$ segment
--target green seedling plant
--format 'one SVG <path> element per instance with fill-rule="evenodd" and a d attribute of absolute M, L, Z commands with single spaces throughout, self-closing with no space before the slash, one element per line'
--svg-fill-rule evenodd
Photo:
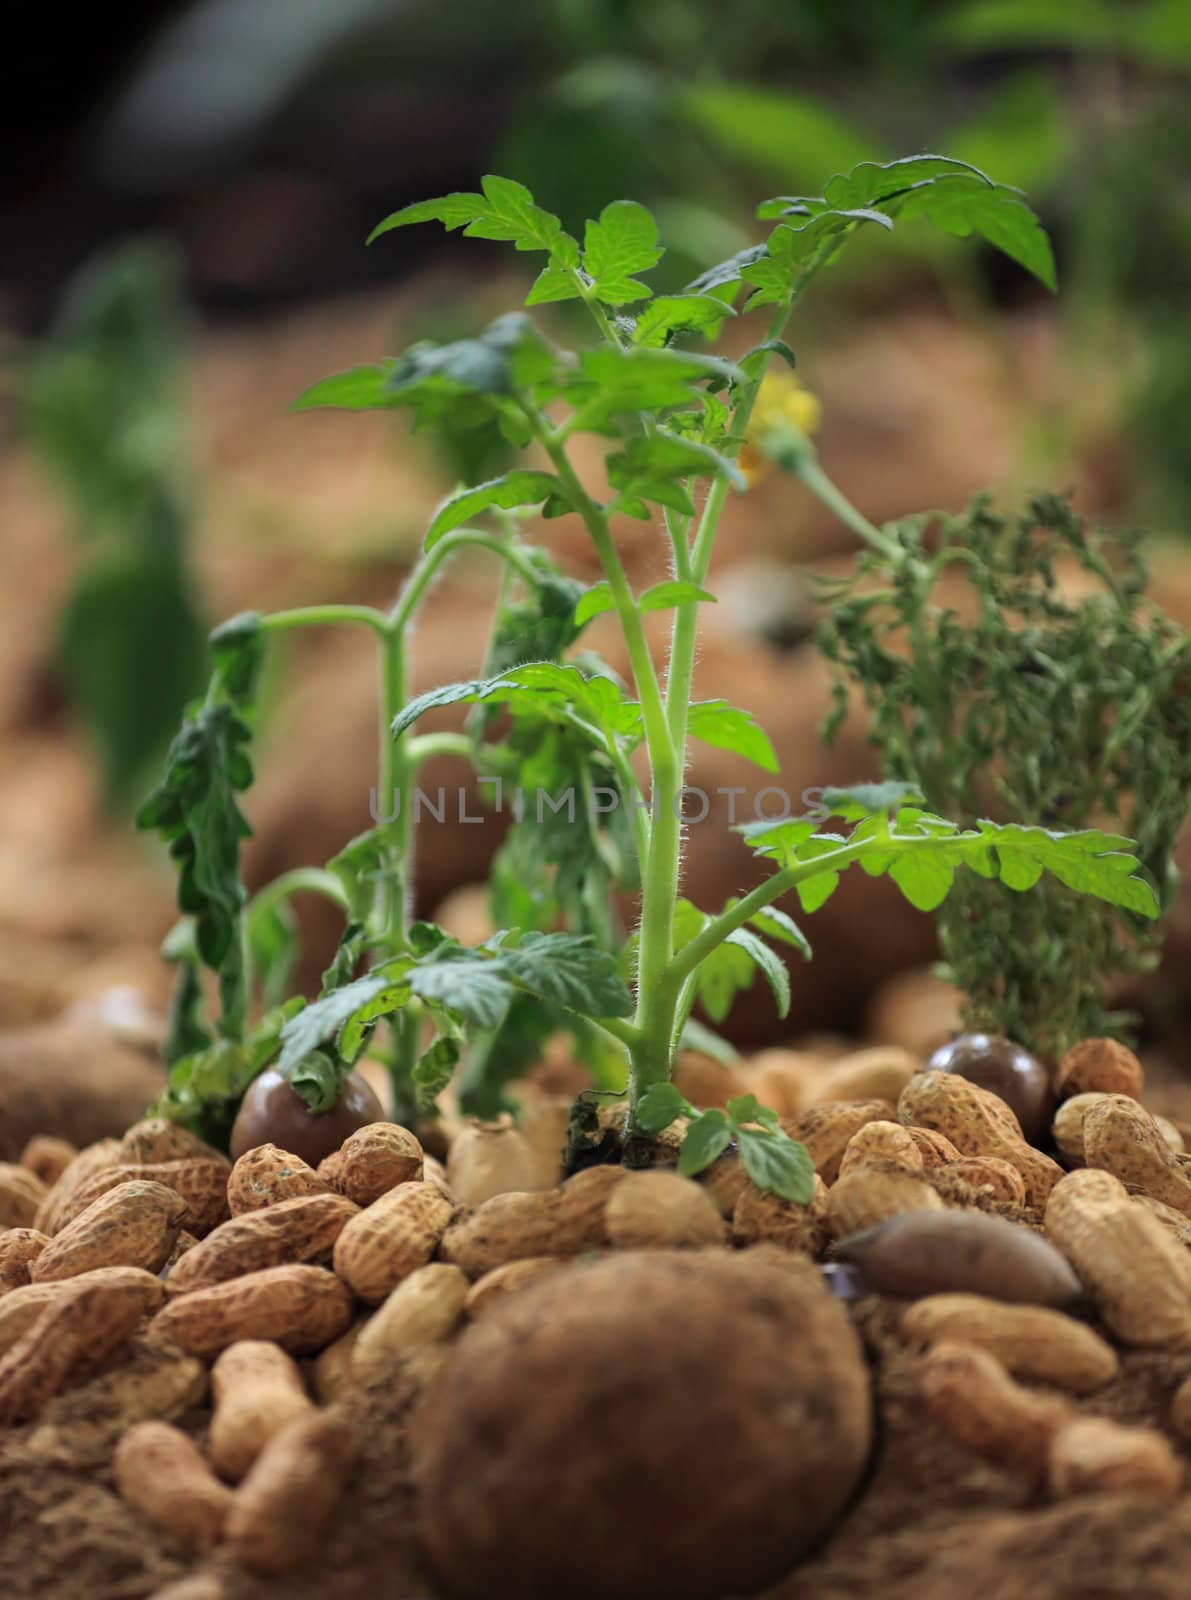
<path fill-rule="evenodd" d="M 928 810 L 909 782 L 824 791 L 812 814 L 744 825 L 743 838 L 772 874 L 720 909 L 699 909 L 682 897 L 684 778 L 692 739 L 740 754 L 770 774 L 778 769 L 771 743 L 750 714 L 721 700 L 691 700 L 698 625 L 723 512 L 744 481 L 736 462 L 768 364 L 794 362 L 784 335 L 809 286 L 857 234 L 923 217 L 955 235 L 978 234 L 1053 285 L 1049 242 L 1023 198 L 962 163 L 925 155 L 832 178 L 821 197 L 781 197 L 760 206 L 768 238 L 705 272 L 681 294 L 652 296 L 645 278 L 663 254 L 650 212 L 630 200 L 609 204 L 578 241 L 517 182 L 489 176 L 478 190 L 409 206 L 383 220 L 372 236 L 431 221 L 544 258 L 526 305 L 576 301 L 590 313 L 594 340 L 576 352 L 559 348 L 522 312 L 501 317 L 478 336 L 432 345 L 316 382 L 297 408 L 409 409 L 417 427 L 497 424 L 526 460 L 497 478 L 453 492 L 432 515 L 422 555 L 390 610 L 337 604 L 235 619 L 214 635 L 215 668 L 206 699 L 189 713 L 163 781 L 139 819 L 166 839 L 180 872 L 181 923 L 169 947 L 180 965 L 166 1112 L 217 1138 L 261 1066 L 275 1063 L 315 1114 L 330 1107 L 366 1046 L 388 1061 L 398 1116 L 426 1114 L 460 1065 L 473 1106 L 533 1060 L 545 1034 L 567 1025 L 602 1088 L 627 1079 L 626 1164 L 648 1164 L 657 1134 L 687 1117 L 681 1170 L 701 1171 L 735 1138 L 748 1173 L 760 1187 L 805 1204 L 814 1187 L 810 1158 L 750 1096 L 702 1113 L 682 1099 L 670 1077 L 697 1003 L 714 1022 L 760 970 L 784 1016 L 790 1003 L 788 970 L 773 942 L 809 956 L 802 928 L 775 903 L 792 894 L 808 914 L 828 900 L 848 867 L 891 877 L 916 907 L 937 908 L 962 869 L 1022 890 L 1046 869 L 1082 892 L 1151 916 L 1157 902 L 1124 838 L 979 821 L 966 827 Z M 291 629 L 339 625 L 369 629 L 379 646 L 379 821 L 326 865 L 291 871 L 247 901 L 238 876 L 255 682 L 265 645 Z M 501 930 L 474 949 L 410 915 L 414 782 L 424 760 L 447 751 L 469 758 L 481 780 L 512 789 L 617 801 L 517 817 L 492 873 Z M 442 565 L 465 549 L 491 558 L 502 574 L 486 672 L 410 698 L 410 628 Z M 344 916 L 343 939 L 317 999 L 282 998 L 288 900 L 307 890 L 331 898 Z M 602 581 L 584 589 L 523 539 L 524 519 L 534 514 L 580 520 L 603 569 Z M 654 521 L 673 576 L 643 593 L 633 593 L 613 533 L 618 517 Z M 615 615 L 632 673 L 628 684 L 579 644 L 583 628 L 603 611 Z M 895 539 L 857 517 L 803 449 L 801 474 L 879 551 Z M 730 360 L 706 348 L 725 326 L 763 312 L 758 339 Z M 606 442 L 605 485 L 585 483 L 571 452 L 585 434 Z M 671 613 L 669 659 L 660 671 L 645 640 L 643 613 Z M 469 706 L 463 733 L 417 733 L 422 714 L 442 706 Z M 639 917 L 627 941 L 610 910 L 611 890 L 638 886 Z M 218 974 L 220 1012 L 206 1021 L 200 968 Z"/>

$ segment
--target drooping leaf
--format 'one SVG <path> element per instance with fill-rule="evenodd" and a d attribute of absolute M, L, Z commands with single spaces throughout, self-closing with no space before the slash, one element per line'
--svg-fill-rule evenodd
<path fill-rule="evenodd" d="M 554 475 L 536 470 L 518 469 L 481 485 L 460 491 L 444 500 L 436 510 L 426 534 L 424 547 L 428 552 L 449 532 L 490 508 L 512 509 L 539 504 L 554 497 L 563 497 L 562 485 Z"/>
<path fill-rule="evenodd" d="M 770 740 L 749 711 L 731 706 L 726 700 L 693 703 L 688 712 L 688 732 L 690 736 L 716 748 L 735 753 L 772 774 L 779 772 L 779 762 Z"/>
<path fill-rule="evenodd" d="M 688 1114 L 689 1108 L 686 1099 L 672 1082 L 655 1083 L 641 1096 L 636 1108 L 636 1122 L 644 1133 L 656 1135 L 672 1124 L 679 1116 Z"/>
<path fill-rule="evenodd" d="M 779 956 L 754 933 L 747 928 L 739 928 L 729 934 L 726 942 L 736 945 L 747 953 L 755 966 L 762 972 L 772 991 L 776 1002 L 779 1017 L 784 1019 L 789 1013 L 791 997 L 788 971 Z"/>
<path fill-rule="evenodd" d="M 563 232 L 559 219 L 535 204 L 528 188 L 512 180 L 491 175 L 482 178 L 482 194 L 459 192 L 437 199 L 414 203 L 388 216 L 371 231 L 368 244 L 395 228 L 428 221 L 441 221 L 448 229 L 463 228 L 467 236 L 512 242 L 518 251 L 544 250 L 570 266 L 579 264 L 578 244 Z"/>
<path fill-rule="evenodd" d="M 286 1071 L 307 1055 L 333 1039 L 357 1011 L 390 987 L 391 980 L 382 972 L 372 972 L 352 981 L 306 1006 L 287 1022 L 281 1031 L 282 1049 L 279 1069 Z"/>
<path fill-rule="evenodd" d="M 716 596 L 709 591 L 691 583 L 678 581 L 666 581 L 653 586 L 638 597 L 637 606 L 642 613 L 668 609 L 693 602 L 706 603 L 716 603 Z"/>

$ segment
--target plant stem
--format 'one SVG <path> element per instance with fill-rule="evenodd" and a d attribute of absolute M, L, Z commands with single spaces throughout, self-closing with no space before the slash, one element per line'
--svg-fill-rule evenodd
<path fill-rule="evenodd" d="M 370 606 L 346 604 L 327 604 L 297 608 L 270 614 L 261 618 L 261 629 L 267 632 L 281 632 L 303 627 L 339 624 L 364 624 L 383 636 L 387 624 L 384 612 Z"/>
<path fill-rule="evenodd" d="M 807 440 L 791 470 L 813 494 L 847 526 L 872 548 L 886 555 L 896 554 L 899 548 L 896 541 L 868 520 L 853 504 L 821 468 L 813 445 Z"/>
<path fill-rule="evenodd" d="M 258 891 L 245 907 L 245 914 L 271 906 L 296 894 L 306 892 L 318 894 L 346 912 L 349 908 L 348 898 L 340 880 L 334 873 L 321 868 L 307 866 L 291 869 L 281 874 Z"/>

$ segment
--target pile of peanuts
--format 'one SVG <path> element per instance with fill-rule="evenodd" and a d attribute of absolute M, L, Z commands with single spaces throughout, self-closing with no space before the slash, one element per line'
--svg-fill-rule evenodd
<path fill-rule="evenodd" d="M 926 1410 L 959 1444 L 1060 1498 L 1114 1487 L 1170 1496 L 1182 1489 L 1182 1465 L 1165 1432 L 1119 1424 L 1079 1408 L 1119 1372 L 1118 1345 L 1185 1353 L 1191 1374 L 1191 1169 L 1179 1130 L 1141 1107 L 1142 1070 L 1122 1046 L 1091 1039 L 1060 1063 L 1052 1156 L 1029 1144 L 1006 1102 L 954 1073 L 924 1072 L 906 1051 L 874 1048 L 829 1062 L 770 1051 L 739 1070 L 735 1086 L 778 1108 L 816 1166 L 815 1195 L 805 1208 L 755 1188 L 730 1149 L 694 1182 L 672 1170 L 681 1124 L 663 1134 L 652 1170 L 595 1165 L 560 1183 L 566 1104 L 541 1101 L 521 1130 L 507 1122 L 461 1128 L 442 1166 L 405 1127 L 379 1122 L 356 1131 L 317 1170 L 272 1144 L 253 1149 L 234 1164 L 179 1126 L 153 1119 L 78 1152 L 56 1139 L 34 1138 L 17 1164 L 0 1166 L 0 1425 L 49 1425 L 42 1415 L 60 1393 L 102 1379 L 120 1353 L 155 1352 L 154 1381 L 124 1383 L 113 1473 L 121 1496 L 165 1531 L 201 1552 L 220 1546 L 252 1572 L 279 1572 L 309 1558 L 324 1538 L 359 1451 L 348 1395 L 399 1372 L 419 1385 L 441 1370 L 456 1334 L 502 1299 L 578 1257 L 615 1250 L 771 1247 L 855 1265 L 862 1289 L 902 1297 L 901 1336 L 916 1357 Z M 1173 1398 L 1169 1432 L 1191 1440 L 1191 1375 Z M 210 1419 L 201 1443 L 174 1423 L 209 1395 Z"/>

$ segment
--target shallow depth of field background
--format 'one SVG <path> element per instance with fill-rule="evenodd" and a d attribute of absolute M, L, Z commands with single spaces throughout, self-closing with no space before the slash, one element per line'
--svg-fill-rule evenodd
<path fill-rule="evenodd" d="M 431 508 L 457 477 L 502 470 L 499 442 L 412 438 L 402 416 L 287 415 L 288 403 L 314 378 L 427 337 L 457 337 L 521 302 L 534 262 L 430 225 L 362 246 L 370 226 L 395 206 L 500 173 L 522 180 L 571 227 L 621 195 L 653 205 L 670 249 L 655 280 L 672 287 L 761 234 L 752 207 L 770 194 L 814 192 L 855 161 L 936 149 L 1026 189 L 1056 240 L 1060 298 L 982 250 L 907 228 L 861 241 L 792 327 L 802 381 L 823 400 L 822 460 L 871 519 L 960 506 L 988 485 L 1009 509 L 1033 487 L 1070 488 L 1089 516 L 1150 527 L 1156 596 L 1177 617 L 1191 619 L 1191 117 L 1191 9 L 1184 0 L 1094 4 L 1063 0 L 735 0 L 526 0 L 516 7 L 461 0 L 198 0 L 124 8 L 89 40 L 51 7 L 35 20 L 31 78 L 55 86 L 8 116 L 0 268 L 0 1027 L 53 1014 L 74 998 L 119 981 L 160 995 L 169 978 L 155 951 L 173 915 L 170 875 L 129 822 L 185 701 L 201 682 L 204 629 L 233 611 L 345 598 L 380 601 L 397 586 Z M 788 789 L 872 773 L 860 723 L 832 753 L 817 742 L 826 691 L 805 575 L 845 559 L 850 537 L 790 481 L 773 476 L 730 507 L 697 690 L 751 708 L 776 740 Z M 324 857 L 365 824 L 375 752 L 371 640 L 325 635 L 279 650 L 270 667 L 248 878 Z M 848 885 L 811 929 L 817 959 L 798 978 L 793 1028 L 864 1033 L 884 979 L 932 959 L 932 927 L 883 885 Z M 418 635 L 418 688 L 472 674 L 482 654 L 488 569 L 462 564 L 440 588 Z M 482 878 L 497 824 L 420 828 L 421 912 Z M 716 907 L 751 881 L 748 853 L 730 834 L 692 828 L 691 897 Z M 638 587 L 666 575 L 656 530 L 624 527 L 625 558 Z M 1191 915 L 1175 912 L 1163 1006 L 1185 1004 Z M 738 1004 L 730 1029 L 743 1042 L 778 1036 L 761 986 Z M 577 575 L 596 575 L 581 531 L 564 521 L 542 531 Z M 690 781 L 706 786 L 754 781 L 714 751 L 698 760 Z M 311 922 L 309 970 L 317 972 L 335 929 Z M 556 337 L 585 337 L 563 308 L 545 308 Z M 447 763 L 429 781 L 457 786 L 466 774 Z"/>

